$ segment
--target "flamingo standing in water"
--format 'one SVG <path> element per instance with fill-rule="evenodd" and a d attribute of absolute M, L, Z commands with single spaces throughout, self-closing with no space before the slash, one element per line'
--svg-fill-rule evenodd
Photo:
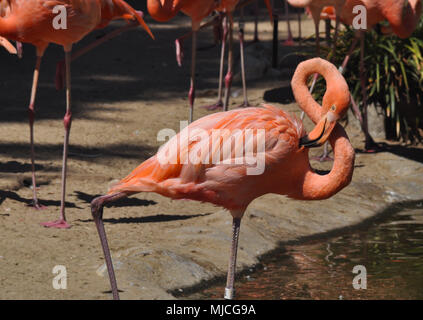
<path fill-rule="evenodd" d="M 250 203 L 256 198 L 268 193 L 275 193 L 301 200 L 315 200 L 329 198 L 349 184 L 353 173 L 355 153 L 344 130 L 337 122 L 347 111 L 350 101 L 350 95 L 347 83 L 335 66 L 319 57 L 301 63 L 297 68 L 291 83 L 295 97 L 299 105 L 316 124 L 314 129 L 306 136 L 301 123 L 276 107 L 268 106 L 261 108 L 245 108 L 211 114 L 195 121 L 166 143 L 157 154 L 141 164 L 125 178 L 111 188 L 107 195 L 95 198 L 91 204 L 91 210 L 99 235 L 106 261 L 113 295 L 115 299 L 119 298 L 116 280 L 103 222 L 103 207 L 119 199 L 141 192 L 154 192 L 173 199 L 188 199 L 212 203 L 228 210 L 233 218 L 233 233 L 230 259 L 224 298 L 233 299 L 237 250 L 241 219 Z M 317 174 L 310 166 L 308 156 L 309 148 L 322 145 L 328 139 L 334 148 L 335 158 L 333 168 L 328 175 Z M 311 97 L 306 84 L 308 77 L 317 72 L 326 79 L 327 89 L 321 106 Z M 253 173 L 249 170 L 254 168 L 259 170 Z"/>
<path fill-rule="evenodd" d="M 164 22 L 168 21 L 177 15 L 180 11 L 191 17 L 192 23 L 192 45 L 191 68 L 191 74 L 189 94 L 188 97 L 190 106 L 189 121 L 191 123 L 193 119 L 196 86 L 195 83 L 196 58 L 197 38 L 197 33 L 201 26 L 202 20 L 211 14 L 214 9 L 218 6 L 220 0 L 200 0 L 202 1 L 194 0 L 147 0 L 147 5 L 148 11 L 153 18 L 154 19 L 160 22 Z M 177 55 L 177 60 L 179 65 L 181 65 L 182 58 L 182 54 L 180 40 L 176 39 Z"/>
<path fill-rule="evenodd" d="M 357 14 L 353 12 L 353 8 L 360 5 L 365 7 L 367 16 L 366 29 L 364 30 L 358 30 L 357 35 L 353 41 L 352 45 L 340 69 L 342 73 L 347 66 L 350 56 L 355 48 L 359 38 L 360 42 L 360 72 L 363 102 L 363 112 L 359 114 L 359 118 L 362 130 L 365 135 L 365 151 L 370 152 L 374 152 L 378 147 L 371 136 L 368 129 L 367 108 L 366 78 L 365 74 L 364 55 L 365 48 L 364 43 L 365 31 L 370 30 L 380 22 L 387 20 L 393 33 L 403 39 L 411 36 L 418 24 L 422 11 L 422 0 L 346 0 L 345 5 L 340 14 L 337 12 L 337 16 L 340 16 L 341 21 L 346 24 L 351 26 Z"/>
<path fill-rule="evenodd" d="M 223 107 L 224 111 L 227 111 L 229 103 L 230 93 L 233 77 L 233 13 L 238 7 L 241 11 L 241 16 L 243 16 L 243 8 L 246 4 L 246 3 L 239 5 L 240 0 L 221 0 L 220 5 L 215 9 L 224 15 L 223 22 L 223 32 L 221 53 L 219 75 L 218 102 L 210 106 L 204 107 L 209 110 L 214 110 Z M 241 65 L 241 75 L 243 87 L 243 91 L 244 103 L 239 107 L 246 107 L 250 106 L 248 101 L 246 83 L 244 56 L 244 32 L 243 21 L 240 21 L 239 34 Z M 223 89 L 222 85 L 223 81 L 223 70 L 226 42 L 229 36 L 228 61 L 228 69 L 225 78 L 225 91 L 224 100 L 222 100 L 223 96 Z M 266 6 L 268 10 L 270 19 L 272 22 L 273 18 L 272 8 L 270 0 L 264 0 Z"/>
<path fill-rule="evenodd" d="M 42 57 L 49 44 L 54 43 L 63 46 L 65 52 L 66 70 L 66 111 L 64 119 L 65 134 L 64 141 L 60 220 L 42 223 L 45 227 L 66 228 L 70 227 L 65 218 L 65 199 L 68 145 L 72 118 L 71 107 L 71 81 L 70 66 L 72 45 L 80 40 L 90 32 L 100 26 L 106 25 L 110 20 L 118 17 L 136 19 L 151 34 L 144 21 L 135 10 L 122 0 L 6 0 L 7 9 L 0 19 L 0 36 L 17 41 L 34 44 L 37 57 L 32 86 L 29 109 L 32 176 L 33 198 L 33 206 L 38 209 L 42 208 L 36 196 L 36 181 L 35 176 L 34 153 L 33 127 L 35 112 L 35 100 Z M 57 17 L 59 10 L 65 10 L 67 20 L 65 28 L 55 28 L 53 21 Z M 104 15 L 101 13 L 109 13 Z"/>

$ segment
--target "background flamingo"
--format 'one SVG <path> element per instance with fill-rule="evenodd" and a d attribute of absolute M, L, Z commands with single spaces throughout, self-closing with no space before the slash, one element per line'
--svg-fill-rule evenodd
<path fill-rule="evenodd" d="M 287 25 L 288 39 L 283 42 L 283 45 L 286 46 L 293 46 L 294 44 L 290 23 L 289 10 L 288 0 L 285 0 L 284 2 L 285 14 L 285 18 L 287 22 Z M 301 30 L 301 25 L 299 22 L 299 30 Z M 299 14 L 299 18 L 300 20 L 300 16 Z M 298 37 L 301 38 L 301 37 L 302 36 Z"/>
<path fill-rule="evenodd" d="M 191 73 L 190 86 L 188 98 L 190 106 L 189 121 L 191 123 L 193 119 L 195 96 L 195 76 L 197 37 L 197 33 L 201 26 L 201 21 L 208 16 L 218 6 L 218 1 L 214 0 L 204 0 L 200 1 L 194 0 L 147 0 L 147 7 L 150 14 L 154 19 L 160 22 L 165 22 L 173 18 L 180 11 L 191 17 L 192 23 L 192 40 Z M 181 65 L 182 58 L 182 54 L 180 40 L 176 39 L 178 65 Z"/>
<path fill-rule="evenodd" d="M 94 29 L 101 25 L 106 25 L 111 19 L 119 17 L 126 18 L 130 16 L 135 18 L 150 32 L 142 19 L 135 10 L 122 0 L 103 1 L 93 0 L 78 1 L 74 0 L 59 0 L 55 1 L 43 0 L 28 0 L 24 1 L 14 0 L 3 1 L 3 14 L 0 18 L 0 36 L 17 41 L 34 44 L 37 56 L 32 87 L 29 108 L 32 178 L 33 194 L 33 204 L 36 209 L 42 208 L 36 196 L 36 186 L 34 156 L 34 146 L 33 127 L 35 112 L 35 101 L 41 61 L 45 51 L 50 43 L 55 43 L 63 46 L 65 52 L 66 70 L 66 111 L 64 119 L 65 132 L 63 158 L 62 173 L 61 207 L 59 220 L 41 224 L 47 227 L 66 228 L 70 227 L 65 218 L 65 203 L 67 160 L 69 137 L 72 119 L 71 104 L 71 82 L 70 67 L 72 45 L 77 42 Z M 67 11 L 67 29 L 55 29 L 51 21 L 58 15 L 53 13 L 53 8 L 58 5 L 63 5 Z"/>
<path fill-rule="evenodd" d="M 335 46 L 338 33 L 340 18 L 339 14 L 342 10 L 346 0 L 287 0 L 289 4 L 295 7 L 300 7 L 304 8 L 308 7 L 311 12 L 315 24 L 316 42 L 316 55 L 320 57 L 320 43 L 319 28 L 321 17 L 321 12 L 325 6 L 334 6 L 338 15 L 336 17 L 336 24 L 334 38 L 333 42 Z"/>
<path fill-rule="evenodd" d="M 113 187 L 108 194 L 94 199 L 91 204 L 92 214 L 97 227 L 105 257 L 114 299 L 119 298 L 115 275 L 102 219 L 104 205 L 139 192 L 155 192 L 174 199 L 188 199 L 212 203 L 227 209 L 233 217 L 233 235 L 225 294 L 225 298 L 233 299 L 237 250 L 241 219 L 248 205 L 256 198 L 267 193 L 278 193 L 295 199 L 310 200 L 325 199 L 333 195 L 350 183 L 354 166 L 354 151 L 344 130 L 337 122 L 348 109 L 350 93 L 344 78 L 332 64 L 319 58 L 300 63 L 291 82 L 295 97 L 299 105 L 317 125 L 306 137 L 301 123 L 276 107 L 270 106 L 263 108 L 247 108 L 211 114 L 192 123 L 179 134 L 171 139 L 157 154 L 144 162 L 125 178 Z M 252 151 L 257 156 L 263 155 L 265 159 L 264 173 L 257 175 L 248 175 L 249 166 L 245 163 L 234 162 L 237 155 L 249 157 L 244 143 L 238 144 L 246 138 L 246 129 L 256 130 L 261 129 L 265 132 L 265 150 L 259 151 L 257 139 L 250 137 L 255 143 Z M 330 173 L 324 176 L 317 174 L 311 169 L 308 158 L 308 148 L 320 145 L 328 138 L 335 151 L 335 160 L 333 168 Z M 327 90 L 321 106 L 313 100 L 306 86 L 307 78 L 315 72 L 321 73 L 327 81 Z M 232 137 L 239 141 L 235 148 L 241 148 L 242 153 L 234 149 L 224 155 L 220 151 L 225 145 L 221 135 L 213 136 L 213 131 L 218 129 L 228 130 L 229 143 L 232 144 Z M 198 165 L 185 160 L 191 152 L 198 155 L 198 150 L 202 150 Z M 164 156 L 173 157 L 176 162 L 167 164 L 160 161 Z M 198 140 L 198 129 L 204 130 L 206 136 Z M 179 137 L 188 137 L 187 143 L 182 144 Z M 230 135 L 238 131 L 243 132 L 237 136 Z M 217 153 L 220 161 L 213 163 Z"/>
<path fill-rule="evenodd" d="M 244 33 L 243 10 L 244 6 L 249 2 L 240 4 L 239 5 L 239 0 L 221 0 L 220 5 L 215 9 L 224 15 L 223 22 L 223 32 L 221 53 L 219 73 L 218 102 L 210 106 L 204 107 L 209 110 L 213 110 L 223 107 L 224 111 L 227 111 L 229 103 L 230 93 L 233 77 L 233 12 L 238 8 L 241 12 L 239 32 L 240 51 L 241 63 L 241 76 L 242 80 L 244 101 L 241 107 L 248 107 L 249 105 L 247 94 L 245 71 L 244 54 Z M 228 61 L 228 69 L 225 78 L 225 89 L 224 100 L 222 100 L 223 96 L 223 69 L 226 44 L 229 36 Z M 270 20 L 273 21 L 272 7 L 269 0 L 264 0 L 269 13 Z"/>
<path fill-rule="evenodd" d="M 393 33 L 402 38 L 409 38 L 414 31 L 420 18 L 422 11 L 422 4 L 421 0 L 346 0 L 345 5 L 340 15 L 342 22 L 351 26 L 356 14 L 353 13 L 353 8 L 358 5 L 366 6 L 367 14 L 367 30 L 370 30 L 380 22 L 387 20 Z M 368 129 L 367 108 L 366 79 L 365 73 L 364 56 L 365 49 L 364 42 L 364 38 L 366 30 L 359 30 L 355 39 L 340 69 L 342 73 L 348 64 L 349 58 L 354 50 L 359 38 L 360 42 L 360 72 L 363 102 L 363 110 L 362 115 L 358 110 L 360 123 L 365 136 L 365 151 L 370 152 L 374 152 L 378 147 L 371 136 Z"/>

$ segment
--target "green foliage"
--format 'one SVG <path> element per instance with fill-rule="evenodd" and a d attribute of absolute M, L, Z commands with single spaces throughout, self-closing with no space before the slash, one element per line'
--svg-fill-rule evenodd
<path fill-rule="evenodd" d="M 409 39 L 401 39 L 394 35 L 385 35 L 380 31 L 375 30 L 366 32 L 364 58 L 366 80 L 367 104 L 371 107 L 381 108 L 385 117 L 386 138 L 394 140 L 402 140 L 406 142 L 422 142 L 423 124 L 423 17 L 418 27 Z M 360 46 L 358 41 L 357 49 L 352 54 L 345 71 L 344 76 L 348 83 L 353 97 L 362 110 L 362 94 L 360 76 Z M 335 65 L 340 66 L 349 50 L 356 32 L 348 27 L 341 31 L 333 57 L 328 57 Z M 320 77 L 315 90 L 315 99 L 320 99 L 324 93 L 325 87 L 324 81 Z M 331 50 L 325 47 L 323 51 L 325 58 Z"/>

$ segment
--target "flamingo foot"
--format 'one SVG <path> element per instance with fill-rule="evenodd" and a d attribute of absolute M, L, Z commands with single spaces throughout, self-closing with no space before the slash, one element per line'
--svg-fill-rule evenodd
<path fill-rule="evenodd" d="M 237 106 L 237 108 L 246 108 L 253 107 L 248 101 L 247 102 L 243 102 L 243 103 Z"/>
<path fill-rule="evenodd" d="M 36 200 L 33 200 L 30 206 L 34 207 L 33 208 L 33 209 L 38 210 L 43 210 L 47 209 L 47 207 L 43 205 L 40 204 L 38 200 L 34 199 Z"/>
<path fill-rule="evenodd" d="M 372 140 L 370 141 L 366 141 L 364 151 L 363 149 L 363 153 L 374 153 L 381 152 L 383 149 L 380 145 L 376 143 Z"/>
<path fill-rule="evenodd" d="M 61 90 L 64 88 L 65 76 L 66 76 L 65 61 L 59 61 L 56 66 L 56 71 L 55 82 L 56 90 L 60 91 Z"/>
<path fill-rule="evenodd" d="M 60 220 L 47 222 L 41 223 L 39 224 L 45 227 L 51 228 L 66 229 L 70 228 L 71 226 L 65 220 L 61 219 Z"/>
<path fill-rule="evenodd" d="M 212 111 L 223 108 L 223 104 L 222 100 L 219 100 L 218 102 L 212 105 L 205 106 L 201 107 L 209 111 Z"/>

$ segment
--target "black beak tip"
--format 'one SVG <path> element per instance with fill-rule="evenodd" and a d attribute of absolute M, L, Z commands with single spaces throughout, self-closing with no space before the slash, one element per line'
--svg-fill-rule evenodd
<path fill-rule="evenodd" d="M 299 143 L 299 147 L 302 147 L 313 148 L 321 146 L 321 144 L 317 142 L 320 138 L 311 140 L 309 139 L 308 135 L 307 135 L 300 138 Z"/>

